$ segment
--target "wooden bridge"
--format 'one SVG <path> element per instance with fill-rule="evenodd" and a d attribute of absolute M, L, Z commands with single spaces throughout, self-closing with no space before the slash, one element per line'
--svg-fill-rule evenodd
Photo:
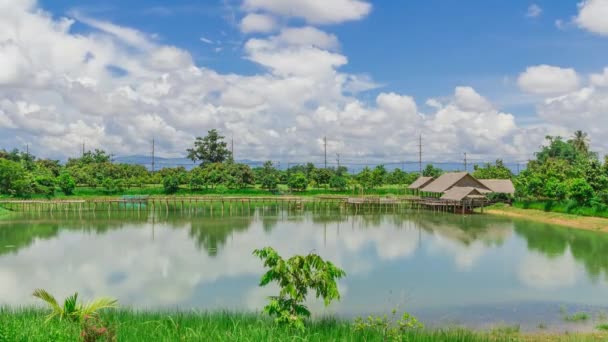
<path fill-rule="evenodd" d="M 395 212 L 408 209 L 424 209 L 436 212 L 457 213 L 470 213 L 475 208 L 482 208 L 489 203 L 485 200 L 475 200 L 451 201 L 434 198 L 408 197 L 357 197 L 335 196 L 306 197 L 300 196 L 244 197 L 223 197 L 201 196 L 182 197 L 178 196 L 166 197 L 155 197 L 133 196 L 129 197 L 106 199 L 41 200 L 0 200 L 0 206 L 8 210 L 18 212 L 73 212 L 126 211 L 138 212 L 154 210 L 175 211 L 185 212 L 200 211 L 219 214 L 248 211 L 261 207 L 270 207 L 285 210 L 327 210 L 331 209 L 350 210 L 356 213 L 371 212 Z"/>

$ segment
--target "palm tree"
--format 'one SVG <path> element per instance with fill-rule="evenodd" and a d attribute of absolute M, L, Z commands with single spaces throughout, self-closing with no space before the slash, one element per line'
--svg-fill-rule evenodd
<path fill-rule="evenodd" d="M 51 308 L 51 312 L 46 319 L 47 322 L 57 316 L 60 320 L 67 319 L 76 322 L 81 322 L 87 317 L 96 316 L 100 310 L 110 308 L 117 308 L 117 300 L 115 299 L 104 297 L 96 299 L 88 303 L 77 303 L 78 292 L 71 296 L 66 297 L 63 304 L 63 307 L 59 305 L 55 297 L 43 289 L 36 289 L 33 294 L 33 296 L 42 300 Z"/>
<path fill-rule="evenodd" d="M 581 153 L 585 155 L 588 155 L 589 151 L 589 141 L 588 134 L 584 132 L 581 130 L 577 130 L 570 141 L 573 145 L 576 150 Z"/>

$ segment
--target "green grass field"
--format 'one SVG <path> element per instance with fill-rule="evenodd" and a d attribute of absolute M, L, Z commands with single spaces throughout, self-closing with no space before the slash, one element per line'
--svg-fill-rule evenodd
<path fill-rule="evenodd" d="M 305 333 L 279 327 L 269 318 L 254 314 L 178 312 L 138 312 L 126 310 L 120 310 L 112 312 L 104 312 L 101 317 L 115 334 L 117 341 L 341 341 L 386 341 L 382 331 L 371 329 L 356 331 L 350 321 L 328 319 L 318 320 L 308 324 Z M 80 341 L 80 327 L 77 323 L 55 320 L 45 323 L 45 310 L 29 308 L 14 309 L 2 308 L 0 312 L 0 341 Z M 605 333 L 582 335 L 520 335 L 517 329 L 498 329 L 487 332 L 475 332 L 464 329 L 453 328 L 446 330 L 426 330 L 406 332 L 399 341 L 461 341 L 596 341 L 608 337 Z"/>

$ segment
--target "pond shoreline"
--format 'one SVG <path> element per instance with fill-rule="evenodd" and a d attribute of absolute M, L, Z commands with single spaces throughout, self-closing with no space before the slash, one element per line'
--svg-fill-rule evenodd
<path fill-rule="evenodd" d="M 280 327 L 268 316 L 256 313 L 183 311 L 135 311 L 127 309 L 101 312 L 100 318 L 103 324 L 114 330 L 118 340 L 204 340 L 227 341 L 252 340 L 273 340 L 282 341 L 298 339 L 313 341 L 341 340 L 356 341 L 385 341 L 382 330 L 368 327 L 356 329 L 354 321 L 328 317 L 308 322 L 304 333 Z M 403 334 L 408 341 L 427 341 L 431 340 L 454 341 L 594 341 L 608 338 L 608 332 L 602 331 L 587 333 L 521 333 L 517 327 L 499 326 L 489 331 L 480 331 L 451 326 L 437 329 L 409 330 Z M 0 307 L 0 318 L 4 323 L 0 330 L 0 335 L 8 340 L 18 340 L 24 336 L 31 341 L 46 341 L 50 337 L 58 339 L 78 339 L 80 332 L 80 325 L 71 321 L 54 319 L 45 324 L 45 318 L 48 311 L 38 307 L 28 307 L 15 309 L 8 307 Z"/>
<path fill-rule="evenodd" d="M 548 212 L 532 209 L 523 209 L 501 205 L 497 205 L 485 208 L 484 213 L 492 215 L 504 216 L 508 217 L 525 219 L 527 220 L 561 226 L 571 228 L 608 233 L 608 219 L 596 217 L 581 216 L 559 213 Z"/>

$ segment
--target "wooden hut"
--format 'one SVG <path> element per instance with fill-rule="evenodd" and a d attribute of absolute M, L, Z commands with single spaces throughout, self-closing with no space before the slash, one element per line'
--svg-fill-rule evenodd
<path fill-rule="evenodd" d="M 445 173 L 419 190 L 422 192 L 436 194 L 436 195 L 445 193 L 449 190 L 456 187 L 473 188 L 477 189 L 481 193 L 488 193 L 492 191 L 484 184 L 466 172 L 453 172 L 449 173 Z"/>
<path fill-rule="evenodd" d="M 489 188 L 492 193 L 498 193 L 502 194 L 515 195 L 515 189 L 513 183 L 510 179 L 480 179 L 479 181 L 484 184 L 488 188 Z"/>

